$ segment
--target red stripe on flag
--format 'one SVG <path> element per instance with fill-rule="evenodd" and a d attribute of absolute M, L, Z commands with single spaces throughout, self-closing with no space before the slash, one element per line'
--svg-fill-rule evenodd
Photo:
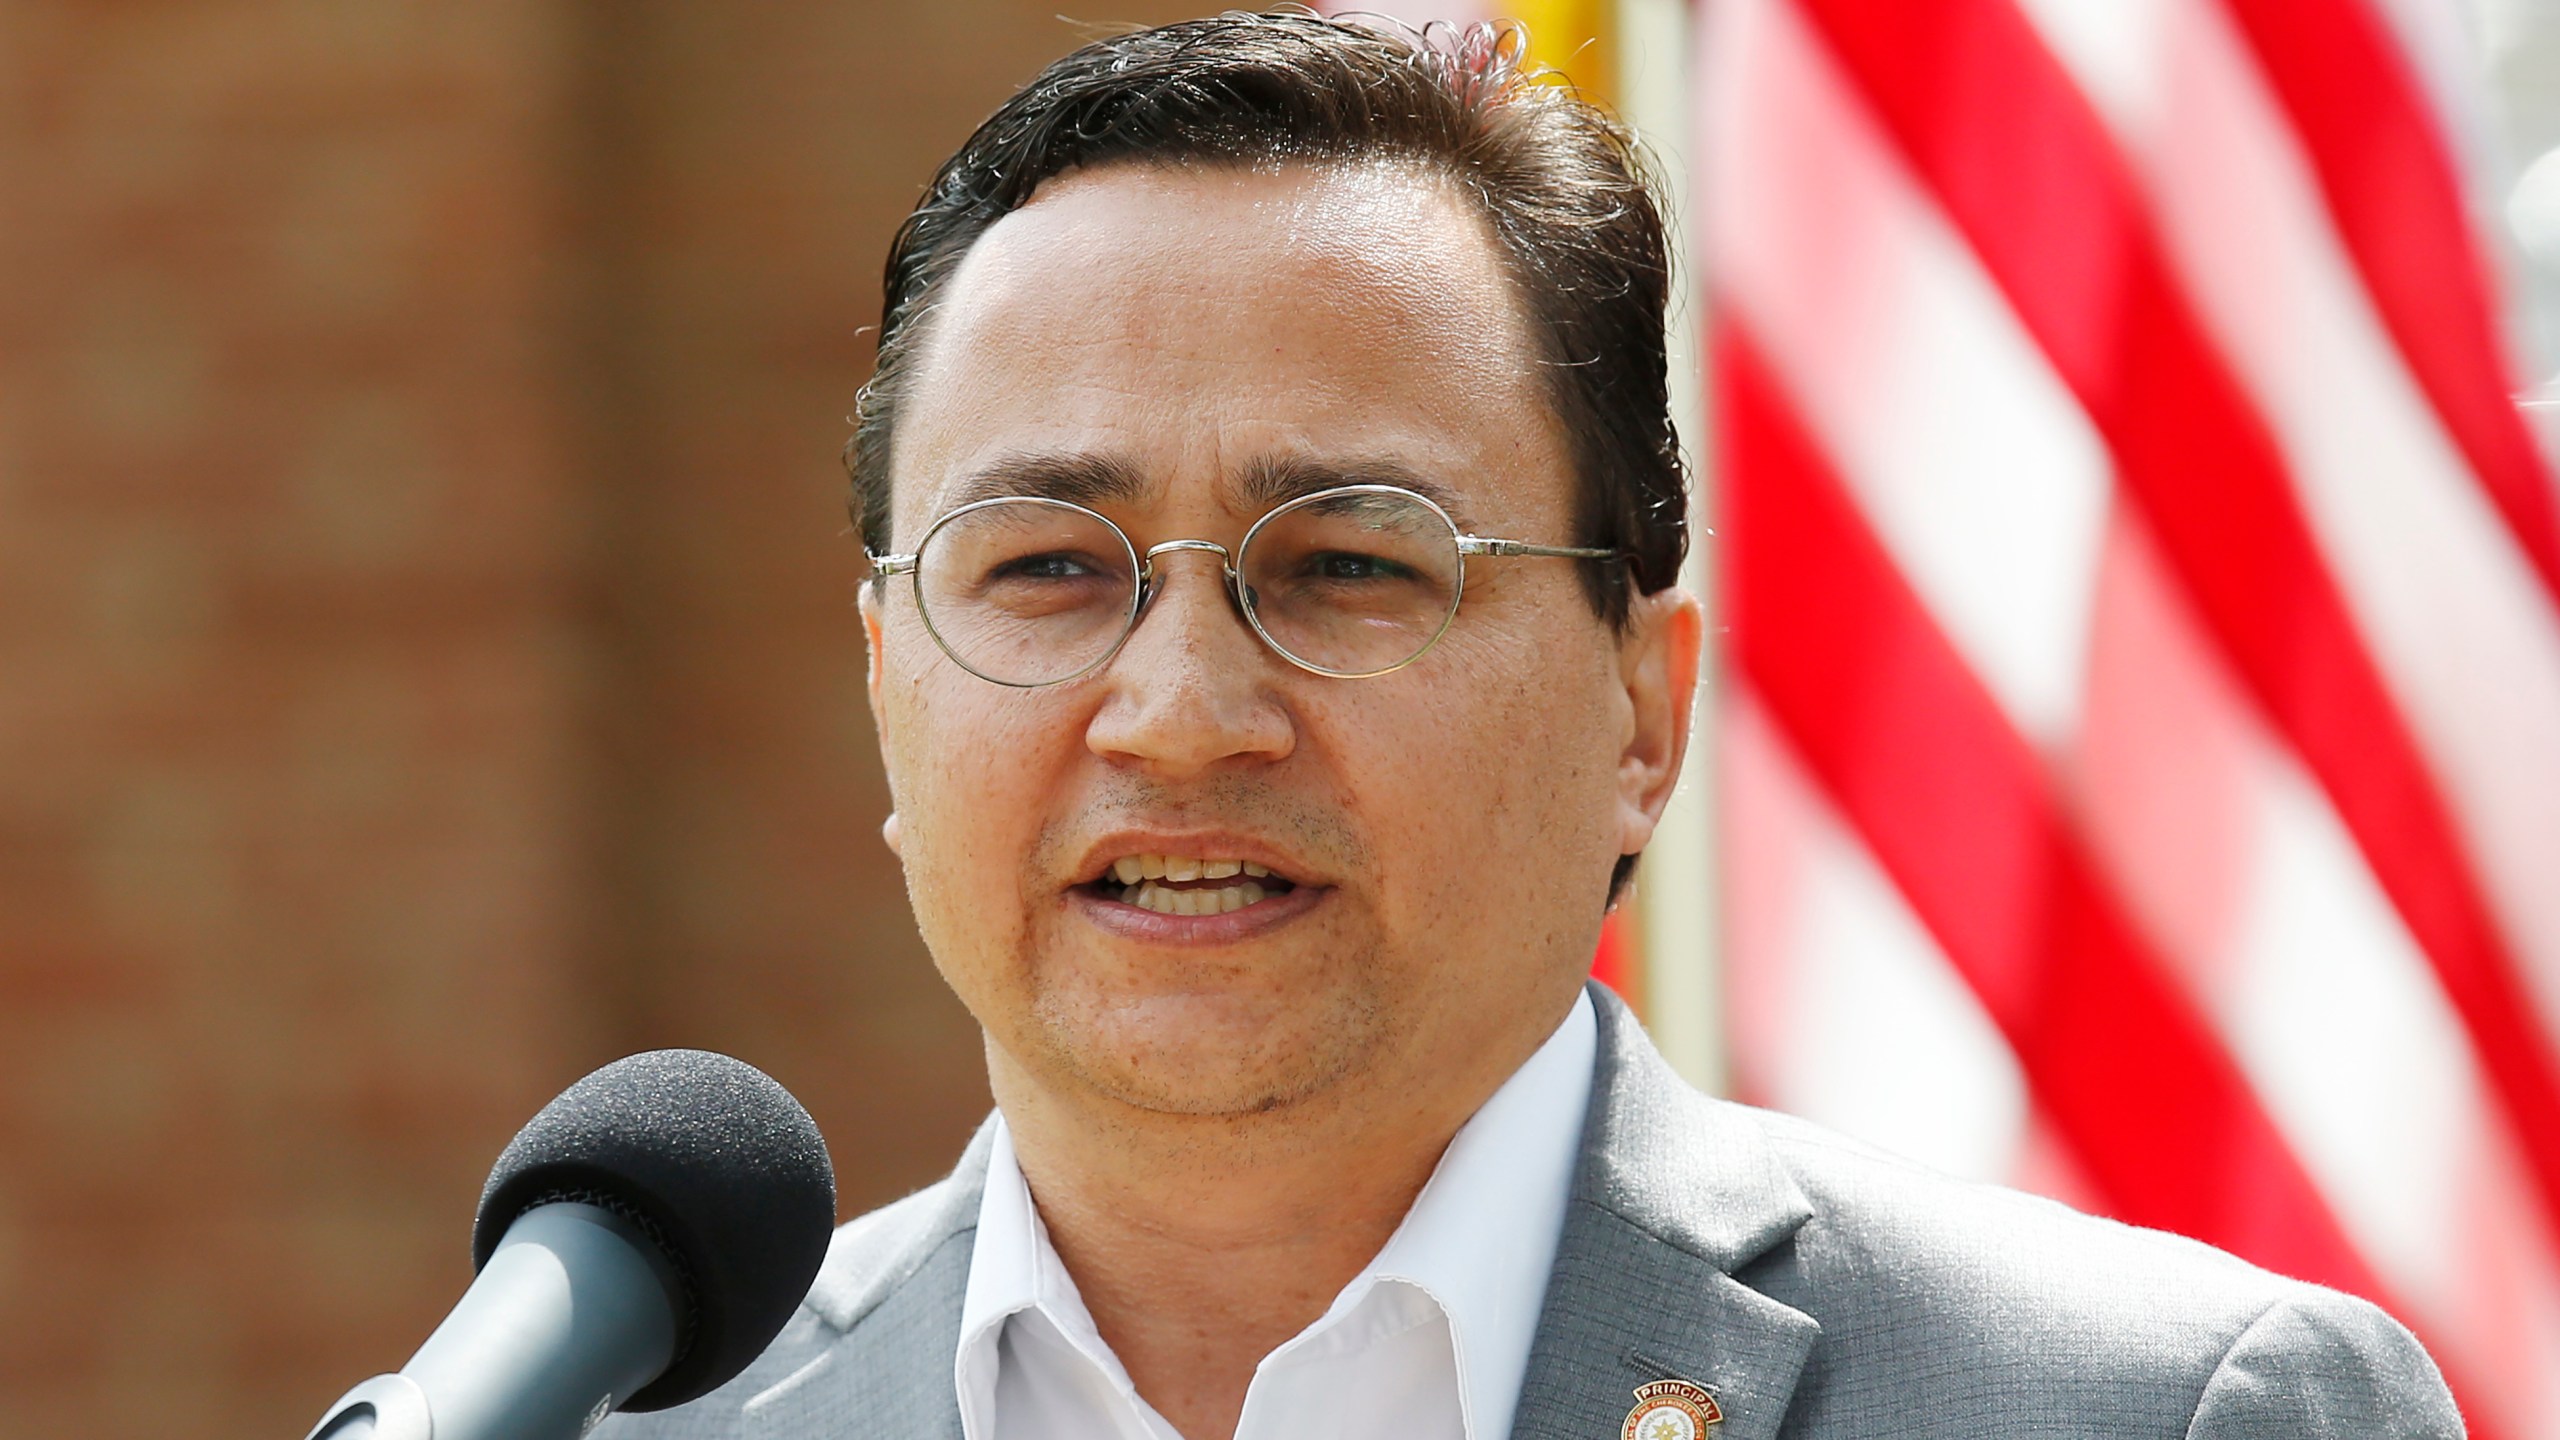
<path fill-rule="evenodd" d="M 2536 1178 L 2547 1224 L 2560 1236 L 2560 1072 L 2441 795 L 2360 637 L 2303 515 L 2278 448 L 2186 301 L 2127 169 L 2094 111 L 2008 0 L 1908 0 L 1884 7 L 1853 0 L 1798 0 L 2056 366 L 2114 452 L 2121 485 L 2145 510 L 2166 554 L 2222 647 L 2278 729 L 2321 780 L 2383 887 L 2434 965 L 2512 1119 Z"/>
<path fill-rule="evenodd" d="M 2511 399 L 2512 378 L 2492 321 L 2496 313 L 2487 269 L 2470 233 L 2462 186 L 2419 81 L 2383 21 L 2364 0 L 2225 0 L 2306 149 L 2335 225 L 2412 372 L 2556 604 L 2560 604 L 2560 494 Z"/>
<path fill-rule="evenodd" d="M 2374 1297 L 2381 1289 L 2218 1037 L 2147 945 L 2067 824 L 2038 758 L 1928 615 L 1790 410 L 1738 325 L 1720 322 L 1714 367 L 1726 474 L 1727 598 L 1736 663 L 2008 1039 L 2036 1094 L 2121 1218 L 2201 1237 L 2282 1272 Z"/>
<path fill-rule="evenodd" d="M 1628 943 L 1623 909 L 1613 906 L 1605 916 L 1590 972 L 1592 977 L 1607 986 L 1642 1015 L 1644 998 L 1639 985 L 1633 947 Z"/>

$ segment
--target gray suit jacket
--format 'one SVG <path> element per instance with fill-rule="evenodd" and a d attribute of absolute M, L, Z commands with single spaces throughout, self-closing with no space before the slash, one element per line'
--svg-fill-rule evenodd
<path fill-rule="evenodd" d="M 1712 1438 L 1911 1437 L 2457 1437 L 2463 1426 L 2433 1364 L 2407 1332 L 2368 1303 L 2266 1273 L 2198 1243 L 2095 1219 L 2017 1192 L 1956 1181 L 1801 1122 L 1705 1097 L 1673 1075 L 1622 1005 L 1595 986 L 1600 1042 L 1578 1169 L 1513 1431 L 1517 1440 L 1615 1440 L 1640 1384 L 1675 1376 L 1707 1387 L 1727 1418 Z M 817 1437 L 960 1437 L 953 1365 L 989 1140 L 983 1130 L 946 1181 L 841 1227 L 808 1301 L 763 1356 L 732 1384 L 686 1407 L 607 1421 L 606 1440 L 813 1440 Z"/>

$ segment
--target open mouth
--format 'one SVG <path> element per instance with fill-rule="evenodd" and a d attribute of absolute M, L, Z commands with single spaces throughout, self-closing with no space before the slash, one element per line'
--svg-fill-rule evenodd
<path fill-rule="evenodd" d="M 1205 916 L 1235 912 L 1296 889 L 1296 883 L 1257 863 L 1231 858 L 1145 854 L 1120 857 L 1104 873 L 1083 887 L 1102 898 L 1160 914 L 1183 916 Z"/>

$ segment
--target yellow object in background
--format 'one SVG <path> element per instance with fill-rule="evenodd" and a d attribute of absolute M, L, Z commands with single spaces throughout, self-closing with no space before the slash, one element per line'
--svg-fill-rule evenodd
<path fill-rule="evenodd" d="M 1593 99 L 1612 105 L 1617 99 L 1614 44 L 1614 0 L 1511 0 L 1502 12 L 1522 23 L 1529 32 L 1531 65 L 1556 71 Z"/>

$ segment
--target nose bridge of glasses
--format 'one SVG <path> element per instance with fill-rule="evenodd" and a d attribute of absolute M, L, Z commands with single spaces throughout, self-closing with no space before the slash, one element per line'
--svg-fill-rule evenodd
<path fill-rule="evenodd" d="M 1233 553 L 1225 546 L 1203 539 L 1178 539 L 1163 542 L 1147 548 L 1142 555 L 1142 563 L 1151 570 L 1158 556 L 1170 553 L 1189 551 L 1211 553 L 1220 557 L 1222 567 L 1232 571 L 1234 563 Z"/>
<path fill-rule="evenodd" d="M 1237 573 L 1234 553 L 1224 546 L 1204 539 L 1177 539 L 1159 543 L 1146 549 L 1141 555 L 1140 578 L 1142 597 L 1150 601 L 1162 581 L 1156 570 L 1158 557 L 1169 554 L 1196 552 L 1216 555 L 1219 561 L 1219 576 L 1232 604 L 1238 599 L 1234 592 Z"/>

